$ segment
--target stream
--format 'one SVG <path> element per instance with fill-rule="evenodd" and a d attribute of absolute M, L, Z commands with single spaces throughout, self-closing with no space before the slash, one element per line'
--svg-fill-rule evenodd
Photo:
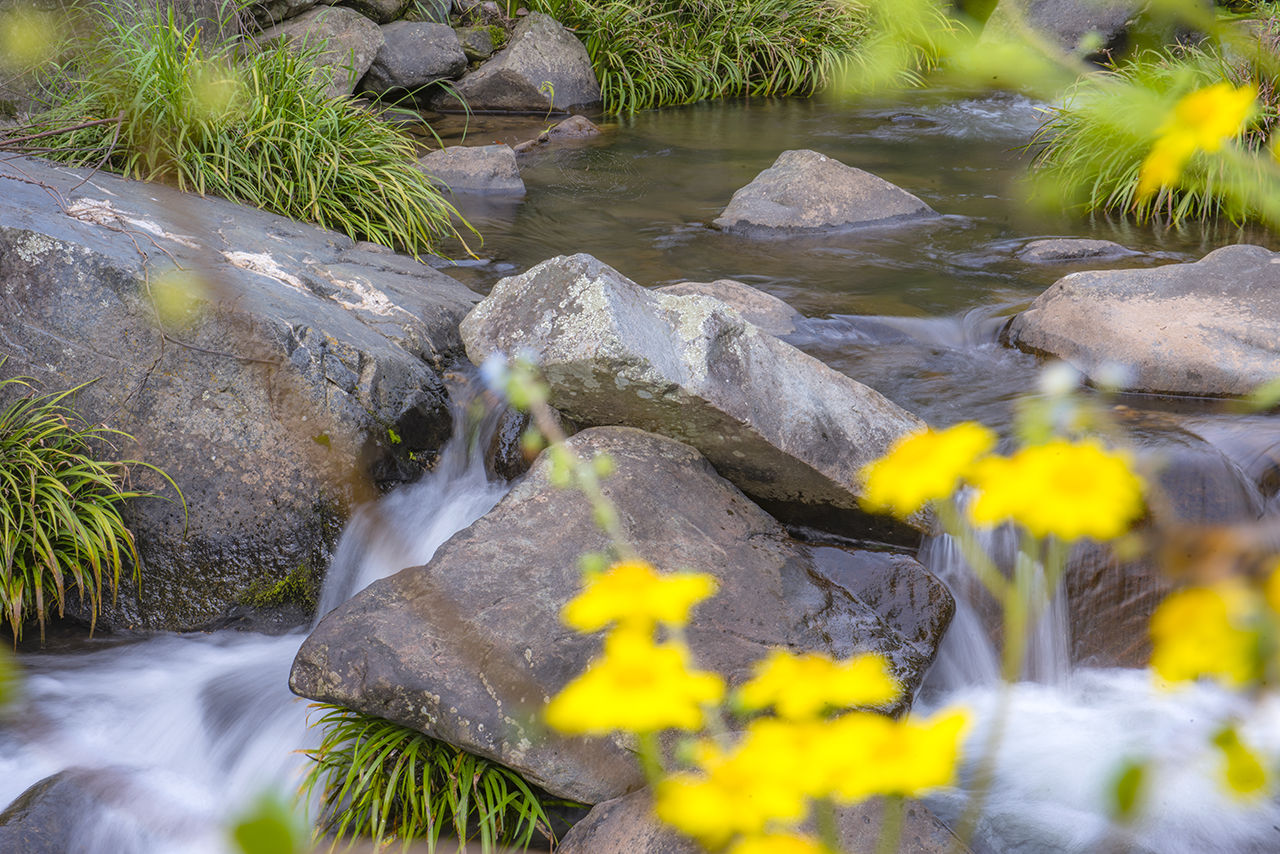
<path fill-rule="evenodd" d="M 1076 236 L 1112 239 L 1145 254 L 1096 266 L 1117 267 L 1193 260 L 1219 245 L 1249 241 L 1280 249 L 1268 235 L 1229 228 L 1164 229 L 1102 220 L 1078 221 L 1021 201 L 1027 156 L 1017 151 L 1038 125 L 1041 105 L 1022 98 L 924 90 L 889 101 L 794 100 L 716 103 L 643 114 L 606 127 L 602 138 L 536 152 L 523 168 L 528 194 L 522 201 L 462 200 L 463 211 L 486 237 L 479 258 L 445 269 L 478 291 L 553 255 L 587 251 L 644 285 L 734 277 L 786 300 L 807 317 L 787 340 L 938 426 L 976 418 L 1007 433 L 1014 400 L 1037 392 L 1038 360 L 997 344 L 1000 324 L 1072 267 L 1020 263 L 1014 253 L 1032 238 Z M 307 725 L 308 703 L 289 693 L 286 676 L 304 633 L 274 636 L 227 631 L 126 640 L 102 638 L 23 657 L 22 698 L 0 728 L 0 804 L 61 768 L 97 768 L 119 796 L 81 822 L 79 852 L 226 852 L 225 822 L 266 790 L 293 797 L 306 759 L 297 752 L 319 741 Z M 1247 716 L 1242 734 L 1273 757 L 1280 754 L 1280 706 L 1251 707 L 1206 685 L 1174 692 L 1158 690 L 1145 670 L 1071 669 L 1065 664 L 1068 627 L 1061 618 L 1041 633 L 1030 678 L 1005 690 L 996 683 L 995 655 L 964 599 L 919 702 L 926 708 L 964 702 L 979 720 L 968 745 L 974 753 L 1003 703 L 1008 717 L 976 852 L 1258 852 L 1279 850 L 1280 805 L 1234 801 L 1221 792 L 1206 744 L 1217 720 L 1235 712 Z M 894 229 L 869 229 L 826 238 L 751 241 L 720 234 L 707 226 L 733 193 L 788 148 L 811 148 L 894 181 L 945 215 L 936 221 Z M 426 561 L 440 544 L 494 506 L 508 486 L 488 480 L 477 452 L 493 423 L 467 424 L 460 413 L 456 432 L 435 471 L 358 512 L 347 527 L 322 591 L 322 614 L 378 578 Z M 1225 416 L 1212 403 L 1126 396 L 1126 405 L 1171 412 L 1229 457 L 1241 488 L 1273 513 L 1275 498 L 1258 492 L 1261 460 L 1280 440 L 1276 418 Z M 1142 820 L 1115 832 L 1107 818 L 1106 790 L 1122 758 L 1150 759 L 1156 784 Z M 957 590 L 965 569 L 944 538 L 926 542 L 921 560 Z M 528 122 L 474 118 L 465 141 L 478 144 L 530 135 Z M 957 790 L 929 801 L 938 814 L 953 820 L 963 812 L 965 793 Z M 446 121 L 436 129 L 450 142 L 462 132 Z"/>

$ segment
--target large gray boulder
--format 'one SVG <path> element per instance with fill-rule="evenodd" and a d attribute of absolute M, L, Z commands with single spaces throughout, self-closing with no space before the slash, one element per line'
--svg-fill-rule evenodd
<path fill-rule="evenodd" d="M 418 160 L 417 166 L 435 182 L 456 193 L 485 194 L 524 195 L 525 188 L 513 149 L 509 145 L 496 144 L 484 146 L 451 146 L 428 153 Z"/>
<path fill-rule="evenodd" d="M 109 624 L 185 630 L 206 623 L 254 588 L 268 587 L 301 567 L 321 573 L 343 520 L 367 473 L 390 483 L 417 474 L 450 433 L 450 406 L 440 372 L 462 354 L 455 325 L 476 299 L 463 285 L 409 258 L 361 249 L 345 236 L 231 203 L 31 160 L 9 158 L 0 168 L 0 349 L 4 375 L 31 375 L 49 391 L 92 382 L 75 396 L 77 408 L 89 419 L 132 434 L 137 442 L 121 442 L 114 453 L 158 465 L 176 480 L 191 511 L 187 522 L 179 504 L 158 500 L 134 501 L 126 511 L 142 555 L 142 590 L 127 588 L 105 618 Z M 153 295 L 166 292 L 167 271 L 176 265 L 197 275 L 203 287 L 158 330 Z M 164 483 L 139 470 L 140 485 L 164 489 Z M 57 205 L 42 184 L 64 194 L 66 206 Z"/>
<path fill-rule="evenodd" d="M 912 520 L 915 531 L 887 518 L 867 516 L 859 511 L 860 468 L 884 454 L 894 439 L 922 427 L 922 422 L 879 394 L 757 328 L 724 302 L 704 296 L 676 296 L 646 290 L 591 256 L 583 254 L 550 259 L 519 276 L 502 279 L 460 326 L 469 359 L 478 364 L 494 352 L 532 351 L 551 386 L 552 404 L 580 425 L 627 425 L 667 435 L 698 448 L 728 480 L 775 513 L 805 523 L 913 543 L 926 525 L 923 519 Z"/>
<path fill-rule="evenodd" d="M 387 24 L 401 18 L 412 5 L 415 0 L 341 0 L 341 4 L 358 12 L 378 24 Z"/>
<path fill-rule="evenodd" d="M 297 16 L 313 8 L 319 4 L 319 0 L 255 0 L 246 8 L 258 25 L 265 29 L 286 20 Z"/>
<path fill-rule="evenodd" d="M 1151 269 L 1077 272 L 1060 279 L 1010 322 L 1007 340 L 1025 351 L 1054 355 L 1072 364 L 1092 379 L 1111 378 L 1119 367 L 1125 387 L 1133 391 L 1212 396 L 1243 395 L 1280 375 L 1280 255 L 1257 246 L 1239 245 L 1220 248 L 1194 263 L 1167 265 Z"/>
<path fill-rule="evenodd" d="M 355 10 L 343 7 L 322 6 L 304 12 L 264 31 L 259 37 L 261 44 L 282 38 L 297 47 L 324 47 L 315 57 L 317 67 L 326 69 L 333 75 L 325 93 L 330 97 L 350 95 L 383 47 L 383 33 L 375 23 Z"/>
<path fill-rule="evenodd" d="M 783 151 L 771 166 L 735 193 L 713 225 L 719 229 L 744 232 L 769 231 L 810 232 L 903 222 L 937 215 L 928 205 L 913 195 L 871 173 L 849 166 L 812 150 Z"/>
<path fill-rule="evenodd" d="M 710 282 L 682 282 L 657 288 L 657 292 L 681 296 L 698 295 L 712 297 L 728 304 L 738 311 L 744 319 L 771 335 L 782 336 L 792 333 L 801 317 L 799 312 L 782 300 L 756 288 L 732 279 L 721 279 Z"/>
<path fill-rule="evenodd" d="M 511 767 L 554 794 L 593 804 L 637 788 L 643 780 L 627 745 L 613 740 L 562 740 L 540 732 L 534 719 L 546 701 L 585 668 L 600 646 L 600 638 L 579 636 L 559 622 L 559 609 L 580 589 L 579 555 L 608 547 L 583 496 L 551 484 L 546 454 L 491 512 L 441 546 L 430 563 L 376 582 L 324 618 L 299 650 L 289 682 L 295 693 L 394 720 Z M 699 664 L 740 683 L 771 647 L 822 651 L 842 658 L 862 650 L 883 653 L 909 693 L 915 691 L 954 607 L 944 588 L 911 559 L 881 554 L 821 554 L 788 538 L 781 526 L 715 473 L 694 449 L 670 439 L 630 428 L 593 428 L 572 436 L 568 445 L 584 459 L 607 453 L 616 467 L 602 488 L 616 506 L 623 535 L 638 554 L 665 570 L 689 569 L 713 574 L 720 583 L 719 593 L 699 606 L 686 632 Z M 898 584 L 917 590 L 915 606 L 926 617 L 910 616 L 883 601 L 871 608 L 856 592 L 865 574 L 878 586 Z M 920 618 L 934 626 L 928 637 L 919 634 Z"/>
<path fill-rule="evenodd" d="M 1138 22 L 1140 14 L 1147 4 L 1141 0 L 999 0 L 987 21 L 982 34 L 983 41 L 1019 38 L 1021 25 L 1028 25 L 1065 51 L 1095 54 L 1101 51 L 1122 49 L 1131 28 Z"/>
<path fill-rule="evenodd" d="M 644 790 L 598 804 L 567 833 L 555 850 L 561 854 L 702 854 L 702 847 L 659 823 L 652 814 L 650 793 Z M 969 851 L 947 827 L 922 804 L 909 801 L 904 807 L 900 842 L 895 854 L 962 854 Z M 841 851 L 854 852 L 876 851 L 883 823 L 881 802 L 869 801 L 856 805 L 838 808 L 836 812 L 837 832 Z"/>
<path fill-rule="evenodd" d="M 430 102 L 436 110 L 461 111 L 464 104 L 473 112 L 515 112 L 536 113 L 561 112 L 598 107 L 601 102 L 601 91 L 585 47 L 576 37 L 550 17 L 541 13 L 531 13 L 515 29 L 507 46 L 477 70 L 466 75 L 454 86 L 455 92 L 440 93 Z"/>
<path fill-rule="evenodd" d="M 392 92 L 410 92 L 439 81 L 456 77 L 466 69 L 467 61 L 455 31 L 446 24 L 399 21 L 380 27 L 385 41 L 358 85 L 361 91 L 377 94 Z"/>

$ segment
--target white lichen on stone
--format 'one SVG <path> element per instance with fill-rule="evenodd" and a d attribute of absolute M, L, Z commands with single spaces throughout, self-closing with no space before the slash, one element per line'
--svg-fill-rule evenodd
<path fill-rule="evenodd" d="M 20 258 L 25 262 L 32 265 L 40 263 L 45 255 L 54 250 L 56 245 L 53 240 L 44 235 L 32 233 L 18 242 L 15 249 Z"/>
<path fill-rule="evenodd" d="M 333 300 L 347 309 L 365 311 L 384 317 L 399 313 L 413 319 L 411 314 L 390 300 L 385 293 L 375 287 L 366 280 L 360 278 L 345 280 L 326 275 L 327 279 L 333 284 L 347 292 L 350 296 L 332 295 Z"/>
<path fill-rule="evenodd" d="M 201 248 L 193 237 L 171 233 L 152 221 L 129 215 L 114 208 L 109 201 L 85 198 L 75 201 L 66 208 L 67 215 L 80 221 L 104 227 L 121 227 L 130 226 L 155 236 L 195 249 Z"/>
<path fill-rule="evenodd" d="M 282 269 L 272 256 L 266 253 L 253 253 L 240 251 L 230 252 L 223 251 L 222 256 L 233 266 L 271 278 L 301 293 L 311 294 L 301 280 Z"/>

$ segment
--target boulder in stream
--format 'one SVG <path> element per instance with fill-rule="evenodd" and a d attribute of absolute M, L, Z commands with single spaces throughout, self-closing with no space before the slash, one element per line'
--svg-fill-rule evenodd
<path fill-rule="evenodd" d="M 324 618 L 299 650 L 289 681 L 295 693 L 391 719 L 513 768 L 553 794 L 590 804 L 618 797 L 644 782 L 626 743 L 614 740 L 566 740 L 541 733 L 533 720 L 547 700 L 584 669 L 599 649 L 599 636 L 580 636 L 560 623 L 559 610 L 580 588 L 579 555 L 603 549 L 607 542 L 581 494 L 551 485 L 546 454 L 492 511 L 442 545 L 430 562 L 374 583 Z M 603 482 L 603 491 L 616 506 L 624 537 L 638 553 L 664 570 L 687 569 L 711 573 L 720 581 L 719 593 L 698 607 L 686 632 L 700 666 L 724 673 L 732 683 L 740 683 L 771 647 L 819 651 L 842 657 L 862 651 L 882 652 L 910 694 L 919 684 L 955 607 L 944 587 L 906 556 L 812 548 L 788 539 L 782 528 L 725 480 L 689 445 L 626 427 L 588 429 L 570 438 L 569 446 L 584 459 L 607 453 L 616 468 Z"/>
<path fill-rule="evenodd" d="M 936 212 L 917 197 L 869 172 L 849 166 L 811 149 L 783 151 L 771 166 L 735 193 L 713 225 L 723 230 L 749 233 L 782 232 L 814 232 L 864 226 L 893 224 L 935 216 Z"/>
<path fill-rule="evenodd" d="M 324 46 L 315 58 L 316 66 L 326 68 L 333 76 L 326 90 L 326 96 L 335 97 L 351 94 L 383 47 L 383 34 L 373 21 L 353 9 L 326 6 L 306 11 L 264 31 L 258 38 L 264 44 L 273 40 L 284 39 L 291 45 L 302 47 Z"/>
<path fill-rule="evenodd" d="M 214 198 L 204 198 L 113 176 L 12 157 L 0 166 L 0 344 L 4 375 L 29 375 L 50 392 L 86 383 L 74 402 L 85 418 L 133 434 L 112 452 L 119 458 L 138 458 L 166 470 L 185 494 L 189 520 L 177 501 L 138 500 L 125 509 L 142 557 L 142 590 L 126 584 L 118 602 L 103 615 L 107 625 L 182 630 L 204 625 L 238 602 L 299 572 L 321 573 L 351 500 L 370 497 L 366 474 L 388 485 L 418 474 L 452 431 L 449 398 L 440 373 L 462 355 L 456 324 L 476 299 L 463 285 L 409 257 L 360 249 L 346 236 Z M 163 329 L 157 327 L 156 293 L 179 293 Z M 138 469 L 136 485 L 166 491 L 164 482 Z M 182 280 L 168 277 L 175 264 L 190 272 Z M 61 192 L 66 204 L 56 204 L 45 186 Z"/>
<path fill-rule="evenodd" d="M 498 194 L 520 196 L 526 192 L 513 149 L 509 145 L 496 144 L 483 146 L 449 146 L 426 154 L 418 160 L 417 167 L 434 181 L 455 193 Z"/>
<path fill-rule="evenodd" d="M 1092 380 L 1115 377 L 1118 369 L 1125 388 L 1132 391 L 1207 396 L 1246 395 L 1259 386 L 1280 376 L 1280 255 L 1258 246 L 1236 245 L 1215 250 L 1197 262 L 1142 269 L 1077 272 L 1061 278 L 1009 323 L 1007 341 L 1026 351 L 1054 355 L 1072 364 Z"/>
<path fill-rule="evenodd" d="M 1112 241 L 1095 239 L 1071 238 L 1048 238 L 1029 242 L 1018 251 L 1017 257 L 1022 260 L 1037 263 L 1051 263 L 1107 261 L 1141 254 Z"/>
<path fill-rule="evenodd" d="M 469 358 L 478 365 L 494 352 L 532 351 L 551 387 L 551 404 L 580 425 L 626 425 L 667 435 L 692 445 L 710 460 L 718 472 L 771 511 L 801 524 L 913 543 L 928 524 L 918 515 L 908 526 L 890 518 L 864 514 L 859 507 L 861 467 L 884 454 L 894 440 L 923 426 L 921 421 L 876 392 L 757 328 L 728 304 L 705 296 L 678 296 L 646 290 L 588 254 L 549 259 L 521 275 L 502 279 L 460 325 Z"/>
<path fill-rule="evenodd" d="M 765 292 L 738 281 L 730 279 L 719 279 L 711 282 L 682 282 L 657 288 L 658 292 L 680 296 L 689 295 L 704 295 L 732 305 L 745 319 L 770 335 L 783 336 L 794 332 L 801 314 L 785 302 Z"/>
<path fill-rule="evenodd" d="M 455 78 L 466 68 L 467 61 L 456 32 L 446 24 L 436 23 L 397 21 L 380 28 L 384 41 L 359 84 L 360 91 L 376 94 L 411 92 L 441 80 Z"/>

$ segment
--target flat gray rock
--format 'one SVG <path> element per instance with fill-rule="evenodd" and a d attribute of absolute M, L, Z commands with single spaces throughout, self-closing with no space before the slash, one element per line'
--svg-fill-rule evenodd
<path fill-rule="evenodd" d="M 333 78 L 325 93 L 331 98 L 351 94 L 383 46 L 383 34 L 375 23 L 355 10 L 342 7 L 321 6 L 304 12 L 264 31 L 258 38 L 263 44 L 278 39 L 286 39 L 292 46 L 315 46 L 324 43 L 324 48 L 316 57 L 316 66 L 330 69 Z"/>
<path fill-rule="evenodd" d="M 627 425 L 667 435 L 698 448 L 726 478 L 777 515 L 816 527 L 830 526 L 912 543 L 928 525 L 923 518 L 912 519 L 911 528 L 885 517 L 865 515 L 859 508 L 860 468 L 884 454 L 894 440 L 923 426 L 922 422 L 878 393 L 761 330 L 721 300 L 700 296 L 678 296 L 646 290 L 588 254 L 546 260 L 522 275 L 502 279 L 460 325 L 469 358 L 478 365 L 493 352 L 533 351 L 551 387 L 551 403 L 580 425 Z"/>
<path fill-rule="evenodd" d="M 787 303 L 763 291 L 732 279 L 721 279 L 710 282 L 683 282 L 658 288 L 658 292 L 676 295 L 701 295 L 721 300 L 736 309 L 745 319 L 771 335 L 782 336 L 794 332 L 801 315 Z"/>
<path fill-rule="evenodd" d="M 559 622 L 559 610 L 581 587 L 578 556 L 608 546 L 581 494 L 551 485 L 546 454 L 492 511 L 445 543 L 426 566 L 408 569 L 373 584 L 324 618 L 299 650 L 289 682 L 296 693 L 397 721 L 511 767 L 553 794 L 592 804 L 621 795 L 644 782 L 626 742 L 611 740 L 556 739 L 532 723 L 533 715 L 599 652 L 600 637 L 578 635 Z M 863 651 L 883 653 L 910 695 L 919 684 L 955 607 L 944 587 L 910 557 L 823 548 L 821 554 L 788 538 L 782 527 L 722 478 L 688 445 L 638 430 L 614 427 L 585 430 L 569 439 L 569 446 L 585 460 L 606 453 L 616 466 L 601 487 L 617 509 L 624 536 L 637 553 L 664 570 L 689 569 L 715 575 L 721 590 L 696 608 L 686 634 L 700 666 L 721 672 L 735 685 L 749 677 L 751 665 L 775 646 L 847 656 Z M 901 587 L 917 590 L 911 619 L 885 599 L 870 606 L 858 591 L 863 576 L 869 588 Z M 921 637 L 920 619 L 935 627 Z"/>
<path fill-rule="evenodd" d="M 484 146 L 451 146 L 426 154 L 418 160 L 417 166 L 435 182 L 457 193 L 520 195 L 525 194 L 525 186 L 520 174 L 514 151 L 510 146 L 500 144 Z"/>
<path fill-rule="evenodd" d="M 1008 341 L 1024 350 L 1056 356 L 1075 366 L 1091 379 L 1111 376 L 1118 368 L 1129 391 L 1215 396 L 1244 395 L 1280 374 L 1280 255 L 1257 246 L 1238 245 L 1221 248 L 1193 263 L 1167 265 L 1150 269 L 1077 272 L 1060 279 L 1010 322 Z"/>
<path fill-rule="evenodd" d="M 132 501 L 125 510 L 142 556 L 142 590 L 126 585 L 103 619 L 110 626 L 191 630 L 220 616 L 250 589 L 268 587 L 302 567 L 319 577 L 343 522 L 365 474 L 390 484 L 416 475 L 451 433 L 450 401 L 440 373 L 462 354 L 456 324 L 476 299 L 463 285 L 408 257 L 362 250 L 345 236 L 229 202 L 28 159 L 9 158 L 0 167 L 0 352 L 7 357 L 4 375 L 30 374 L 48 391 L 89 383 L 77 396 L 77 408 L 92 422 L 103 421 L 136 437 L 115 449 L 120 458 L 139 458 L 166 470 L 182 489 L 191 511 L 188 525 L 179 504 L 156 500 Z M 199 276 L 205 286 L 158 331 L 152 298 L 175 263 Z M 138 470 L 137 485 L 168 491 L 162 482 Z M 64 209 L 37 182 L 53 187 L 67 198 Z"/>
<path fill-rule="evenodd" d="M 547 15 L 535 12 L 524 18 L 516 27 L 507 46 L 479 68 L 463 77 L 454 88 L 456 93 L 440 93 L 431 100 L 432 108 L 447 111 L 461 111 L 464 103 L 472 112 L 515 112 L 538 113 L 561 112 L 598 107 L 601 102 L 600 88 L 585 48 L 575 36 Z"/>
<path fill-rule="evenodd" d="M 1017 256 L 1021 260 L 1039 263 L 1101 261 L 1134 256 L 1140 254 L 1115 242 L 1095 239 L 1053 238 L 1030 241 L 1018 251 Z"/>
<path fill-rule="evenodd" d="M 384 42 L 359 84 L 360 91 L 378 94 L 413 91 L 441 80 L 455 78 L 465 70 L 467 61 L 455 31 L 446 24 L 419 22 L 397 21 L 380 27 Z"/>
<path fill-rule="evenodd" d="M 378 24 L 386 24 L 397 20 L 405 14 L 415 0 L 341 0 L 341 5 L 353 9 Z"/>
<path fill-rule="evenodd" d="M 777 230 L 809 232 L 895 223 L 936 216 L 936 212 L 915 196 L 877 176 L 810 150 L 792 150 L 781 153 L 772 166 L 762 172 L 749 184 L 737 191 L 713 225 L 719 229 L 745 232 Z"/>

